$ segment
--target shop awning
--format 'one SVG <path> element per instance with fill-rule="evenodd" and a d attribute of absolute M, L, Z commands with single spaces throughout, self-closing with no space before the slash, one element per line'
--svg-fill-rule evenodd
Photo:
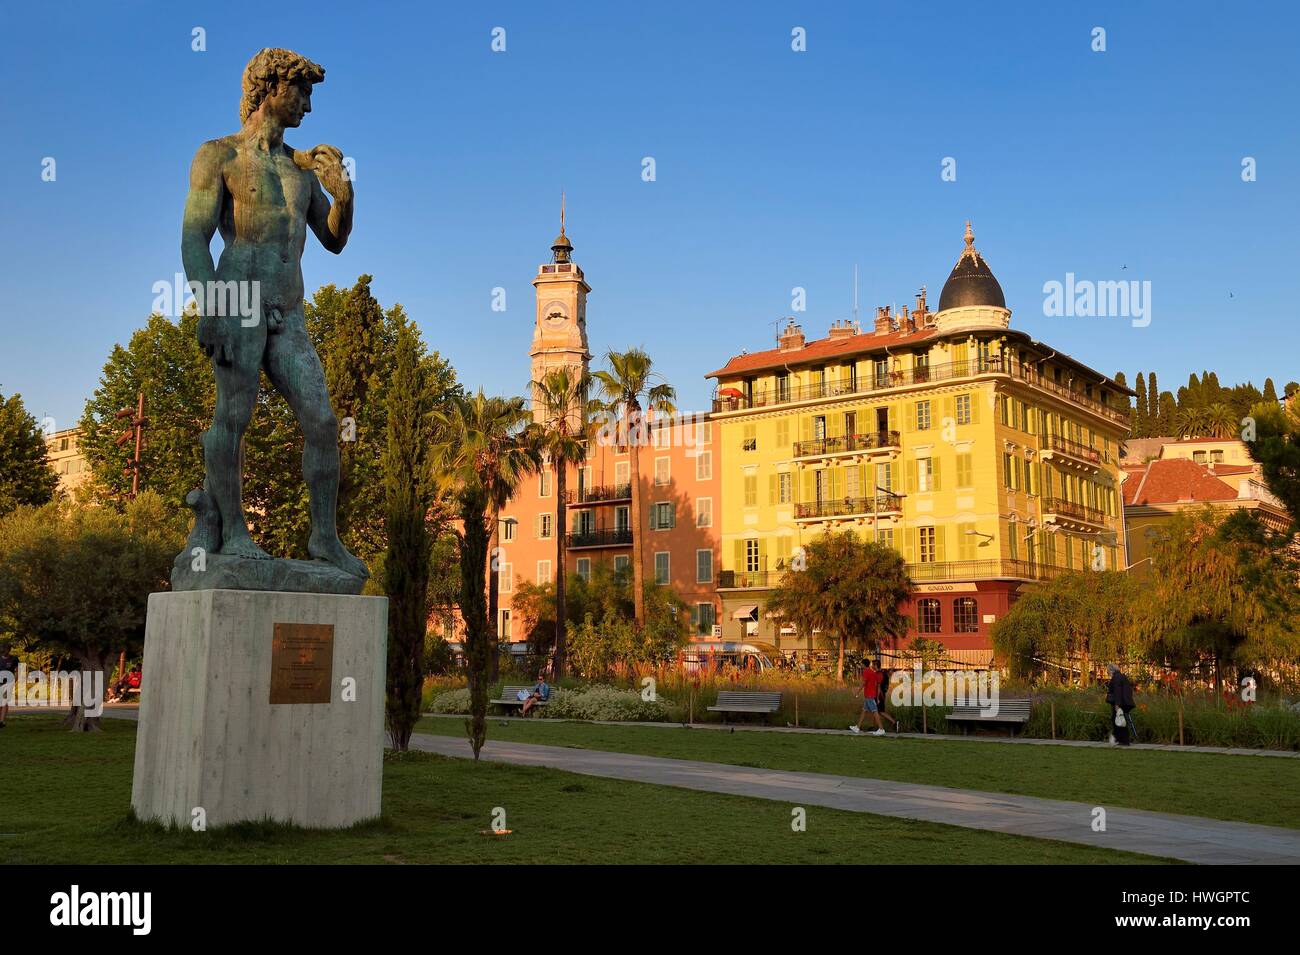
<path fill-rule="evenodd" d="M 757 620 L 757 605 L 747 605 L 737 608 L 733 613 L 732 620 Z"/>

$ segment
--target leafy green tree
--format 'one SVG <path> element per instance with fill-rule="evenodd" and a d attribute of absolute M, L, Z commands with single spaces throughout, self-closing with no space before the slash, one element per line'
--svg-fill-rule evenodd
<path fill-rule="evenodd" d="M 569 368 L 562 366 L 547 372 L 541 380 L 532 382 L 535 410 L 539 412 L 541 449 L 555 476 L 555 508 L 554 537 L 556 544 L 555 598 L 556 602 L 554 644 L 554 676 L 558 681 L 565 673 L 567 523 L 566 502 L 568 466 L 581 464 L 585 460 L 587 448 L 587 398 L 590 386 L 590 376 L 573 373 Z"/>
<path fill-rule="evenodd" d="M 639 627 L 645 623 L 644 588 L 644 541 L 646 530 L 642 512 L 643 508 L 640 479 L 640 449 L 648 433 L 645 412 L 651 410 L 664 414 L 674 414 L 675 391 L 653 368 L 653 361 L 643 349 L 633 348 L 621 353 L 610 350 L 606 355 L 608 369 L 595 372 L 593 376 L 602 393 L 599 405 L 601 410 L 617 417 L 620 444 L 625 439 L 629 447 L 630 479 L 632 487 L 630 516 L 633 528 L 633 588 L 636 622 Z"/>
<path fill-rule="evenodd" d="M 387 430 L 383 461 L 387 547 L 383 564 L 383 588 L 389 599 L 386 716 L 393 748 L 404 752 L 419 716 L 426 636 L 430 614 L 429 595 L 433 534 L 428 523 L 435 496 L 429 461 L 433 412 L 421 362 L 423 346 L 415 326 L 404 321 L 398 328 L 395 359 L 387 399 Z"/>
<path fill-rule="evenodd" d="M 1224 669 L 1240 666 L 1258 666 L 1282 660 L 1294 660 L 1300 652 L 1300 593 L 1295 584 L 1298 567 L 1289 536 L 1271 533 L 1253 513 L 1239 509 L 1226 516 L 1209 505 L 1202 509 L 1178 513 L 1167 525 L 1168 536 L 1153 547 L 1152 575 L 1134 614 L 1148 657 L 1178 665 L 1206 659 L 1214 666 L 1216 689 L 1221 685 Z"/>
<path fill-rule="evenodd" d="M 861 538 L 851 531 L 830 532 L 812 539 L 769 595 L 768 608 L 804 633 L 818 631 L 838 644 L 837 678 L 842 680 L 846 647 L 863 652 L 877 652 L 883 640 L 899 640 L 906 636 L 910 620 L 899 608 L 913 591 L 904 560 L 893 548 Z"/>
<path fill-rule="evenodd" d="M 1283 504 L 1292 520 L 1294 529 L 1300 532 L 1300 415 L 1294 402 L 1287 408 L 1275 403 L 1261 403 L 1250 410 L 1254 423 L 1254 440 L 1247 442 L 1249 453 L 1260 465 L 1265 482 L 1271 491 Z"/>
<path fill-rule="evenodd" d="M 490 657 L 496 649 L 488 619 L 488 599 L 489 543 L 500 512 L 526 475 L 540 468 L 541 455 L 530 427 L 531 418 L 521 398 L 488 397 L 480 390 L 476 395 L 455 398 L 432 415 L 436 438 L 433 461 L 436 486 L 459 516 L 460 576 L 459 606 L 465 629 L 465 646 L 471 697 L 471 716 L 467 727 L 476 761 L 486 736 L 486 712 Z"/>
<path fill-rule="evenodd" d="M 136 410 L 138 392 L 143 394 L 146 424 L 139 489 L 157 492 L 171 507 L 182 511 L 185 494 L 202 484 L 204 471 L 201 436 L 211 422 L 215 398 L 215 384 L 209 362 L 197 343 L 197 315 L 188 311 L 175 323 L 158 314 L 150 315 L 144 327 L 133 333 L 127 345 L 113 347 L 102 373 L 100 383 L 86 405 L 80 423 L 82 433 L 78 442 L 91 466 L 93 478 L 92 495 L 101 502 L 124 501 L 130 494 L 132 478 L 125 470 L 135 451 L 132 443 L 115 444 L 125 424 L 114 416 L 123 409 Z"/>
<path fill-rule="evenodd" d="M 1176 421 L 1178 410 L 1173 394 L 1167 391 L 1160 394 L 1158 404 L 1159 408 L 1158 417 L 1158 435 L 1165 436 L 1175 433 L 1176 427 Z"/>
<path fill-rule="evenodd" d="M 1136 438 L 1148 437 L 1149 421 L 1147 392 L 1144 377 L 1139 371 L 1136 381 L 1136 394 L 1135 405 L 1132 422 L 1132 436 Z"/>
<path fill-rule="evenodd" d="M 120 652 L 139 653 L 143 643 L 148 594 L 167 588 L 173 559 L 186 539 L 182 517 L 154 492 L 144 491 L 120 513 L 116 509 L 58 501 L 39 508 L 21 507 L 0 520 L 0 626 L 19 647 L 77 659 L 82 670 L 97 673 L 105 683 L 111 662 Z M 99 720 L 76 705 L 66 723 L 75 731 L 99 730 Z"/>
<path fill-rule="evenodd" d="M 1079 666 L 1081 685 L 1088 685 L 1094 668 L 1103 661 L 1127 658 L 1131 649 L 1131 619 L 1138 593 L 1131 577 L 1123 571 L 1083 572 L 1066 573 L 1036 585 L 1018 599 L 992 629 L 991 637 L 996 651 L 1008 660 L 1015 675 L 1024 676 L 1045 672 L 1050 662 L 1065 662 L 1071 673 L 1076 660 Z"/>
<path fill-rule="evenodd" d="M 26 505 L 36 506 L 48 503 L 56 494 L 58 479 L 47 459 L 45 442 L 38 422 L 27 411 L 20 396 L 16 394 L 6 399 L 0 394 L 0 517 L 19 507 Z"/>

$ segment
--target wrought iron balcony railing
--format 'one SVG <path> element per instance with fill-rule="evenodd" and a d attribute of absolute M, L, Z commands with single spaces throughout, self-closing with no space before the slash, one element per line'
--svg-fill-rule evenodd
<path fill-rule="evenodd" d="M 1097 464 L 1101 464 L 1101 452 L 1091 447 L 1058 435 L 1050 435 L 1048 439 L 1048 446 L 1050 450 L 1065 454 Z"/>
<path fill-rule="evenodd" d="M 574 549 L 600 547 L 626 546 L 632 544 L 633 532 L 630 528 L 614 528 L 572 533 L 567 536 L 567 548 Z"/>
<path fill-rule="evenodd" d="M 898 513 L 901 509 L 901 497 L 896 495 L 882 495 L 825 499 L 820 501 L 795 503 L 795 519 L 819 519 L 888 513 Z"/>
<path fill-rule="evenodd" d="M 1077 503 L 1058 498 L 1048 498 L 1042 503 L 1044 513 L 1050 513 L 1062 515 L 1077 520 L 1086 522 L 1094 525 L 1103 526 L 1105 522 L 1105 516 L 1102 510 Z"/>
<path fill-rule="evenodd" d="M 593 486 L 579 489 L 571 489 L 566 492 L 566 504 L 573 505 L 627 500 L 631 499 L 631 483 Z"/>
<path fill-rule="evenodd" d="M 823 456 L 847 452 L 900 447 L 900 436 L 898 431 L 883 431 L 869 433 L 812 439 L 794 443 L 793 457 Z"/>

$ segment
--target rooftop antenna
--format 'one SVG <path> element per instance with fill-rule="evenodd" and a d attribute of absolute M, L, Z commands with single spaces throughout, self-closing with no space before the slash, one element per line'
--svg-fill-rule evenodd
<path fill-rule="evenodd" d="M 858 321 L 859 306 L 858 295 L 858 266 L 855 262 L 854 269 L 853 296 L 853 307 L 852 314 L 853 322 L 856 328 Z"/>

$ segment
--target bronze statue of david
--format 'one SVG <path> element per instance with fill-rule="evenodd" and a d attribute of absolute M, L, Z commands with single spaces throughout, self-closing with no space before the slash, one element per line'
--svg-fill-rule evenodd
<path fill-rule="evenodd" d="M 336 514 L 340 464 L 338 423 L 330 404 L 322 366 L 306 330 L 301 260 L 308 227 L 327 250 L 337 254 L 346 246 L 353 220 L 353 189 L 338 148 L 322 144 L 308 151 L 296 151 L 283 141 L 285 130 L 298 127 L 311 108 L 312 87 L 325 79 L 322 67 L 288 49 L 262 49 L 249 62 L 244 70 L 239 132 L 203 143 L 192 162 L 182 233 L 182 260 L 190 287 L 210 289 L 225 283 L 251 283 L 254 315 L 229 315 L 211 295 L 200 297 L 199 343 L 214 364 L 216 401 L 213 424 L 203 436 L 206 482 L 186 499 L 198 516 L 185 551 L 176 559 L 172 589 L 213 588 L 358 592 L 368 573 L 364 563 L 346 549 L 337 535 Z M 310 494 L 310 562 L 275 560 L 252 541 L 242 506 L 241 441 L 255 407 L 261 370 L 291 407 L 304 434 L 303 475 Z M 218 230 L 225 245 L 215 266 L 209 245 Z"/>

